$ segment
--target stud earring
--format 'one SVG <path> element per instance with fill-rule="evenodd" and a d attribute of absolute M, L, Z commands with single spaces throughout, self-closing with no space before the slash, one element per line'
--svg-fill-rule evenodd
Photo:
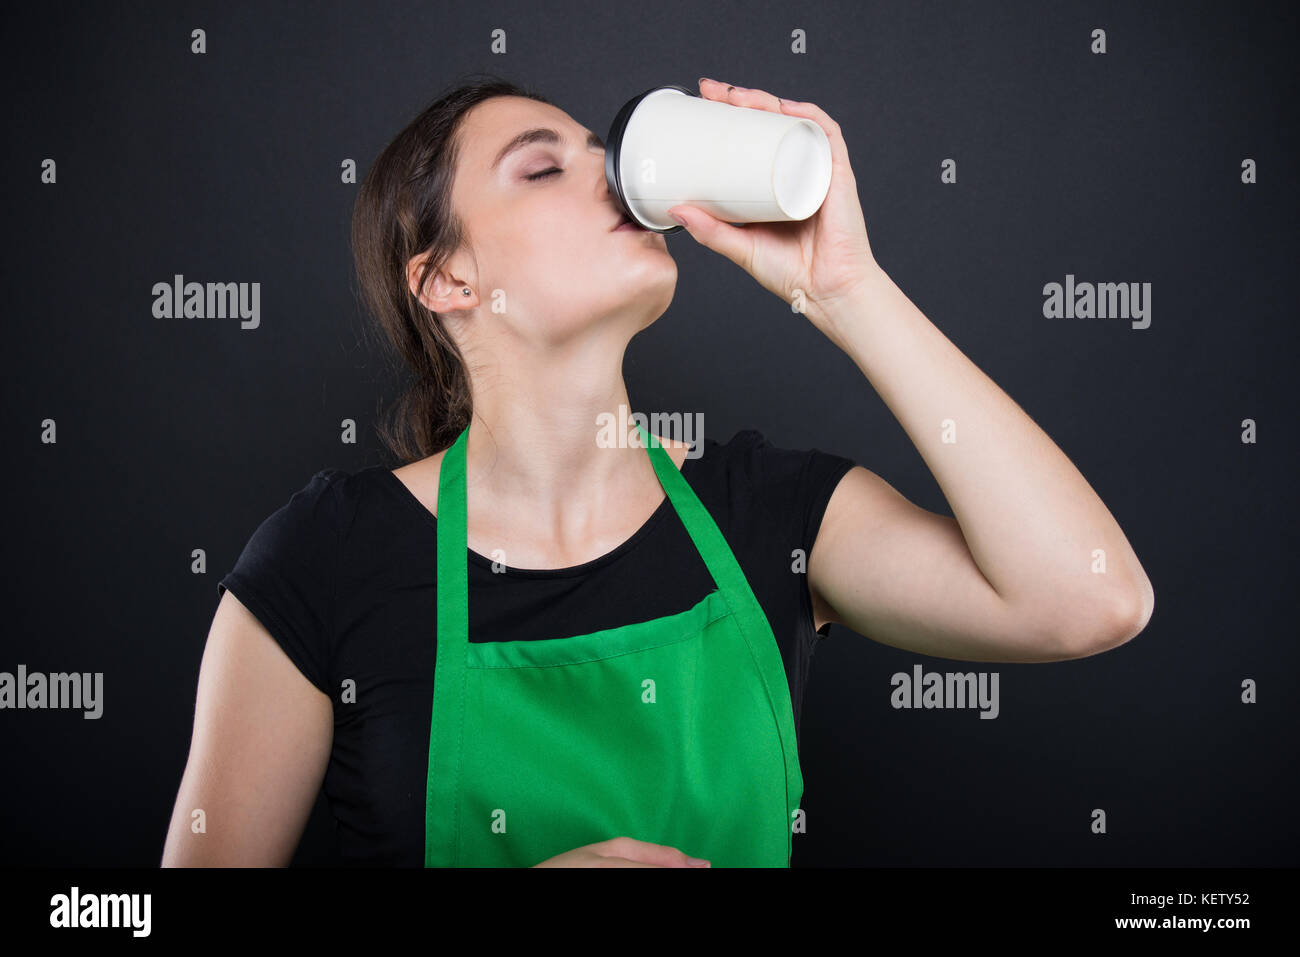
<path fill-rule="evenodd" d="M 464 287 L 462 290 L 462 294 L 465 296 L 468 296 L 472 293 L 468 287 Z"/>

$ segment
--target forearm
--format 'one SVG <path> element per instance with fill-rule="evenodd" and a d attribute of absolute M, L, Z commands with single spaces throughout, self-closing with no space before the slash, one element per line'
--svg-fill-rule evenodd
<path fill-rule="evenodd" d="M 991 586 L 1007 602 L 1045 616 L 1054 608 L 1067 615 L 1092 606 L 1145 622 L 1153 600 L 1149 583 L 1121 528 L 1072 462 L 1008 395 L 956 348 L 883 271 L 875 270 L 864 280 L 855 296 L 842 300 L 825 317 L 829 335 L 854 361 L 911 438 L 944 493 L 974 559 Z"/>

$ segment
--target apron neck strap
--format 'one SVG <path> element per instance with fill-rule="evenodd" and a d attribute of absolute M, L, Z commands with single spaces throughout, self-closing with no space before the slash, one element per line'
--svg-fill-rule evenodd
<path fill-rule="evenodd" d="M 636 427 L 643 444 L 649 448 L 651 462 L 662 485 L 715 582 L 733 608 L 748 604 L 752 599 L 751 589 L 730 547 L 713 519 L 668 454 L 637 420 Z"/>
<path fill-rule="evenodd" d="M 467 628 L 467 568 L 467 513 L 466 482 L 467 426 L 448 449 L 441 463 L 436 523 L 438 534 L 438 574 L 440 605 L 447 604 L 447 628 Z M 651 463 L 663 488 L 720 590 L 727 596 L 751 593 L 732 551 L 711 517 L 664 448 L 634 419 L 641 445 L 648 449 Z M 445 622 L 439 619 L 440 633 Z"/>

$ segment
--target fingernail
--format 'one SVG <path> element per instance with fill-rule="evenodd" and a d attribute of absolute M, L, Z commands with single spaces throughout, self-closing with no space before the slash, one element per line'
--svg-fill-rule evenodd
<path fill-rule="evenodd" d="M 668 215 L 676 222 L 684 227 L 688 225 L 685 219 L 673 212 L 669 212 Z"/>
<path fill-rule="evenodd" d="M 706 81 L 711 83 L 716 81 L 706 77 L 700 77 L 697 81 L 697 83 Z"/>
<path fill-rule="evenodd" d="M 710 862 L 704 859 L 699 859 L 691 857 L 687 858 L 688 865 L 697 867 L 702 866 L 708 867 L 711 866 Z"/>

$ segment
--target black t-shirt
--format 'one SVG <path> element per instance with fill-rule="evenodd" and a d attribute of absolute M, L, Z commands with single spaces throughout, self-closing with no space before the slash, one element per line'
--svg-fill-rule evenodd
<path fill-rule="evenodd" d="M 336 820 L 340 851 L 346 864 L 422 867 L 424 850 L 425 800 L 436 642 L 436 519 L 388 468 L 374 465 L 353 473 L 325 468 L 255 530 L 231 572 L 218 584 L 218 596 L 227 588 L 254 614 L 304 675 L 334 702 L 334 742 L 323 787 Z M 805 568 L 830 495 L 854 461 L 814 449 L 799 451 L 775 448 L 757 431 L 745 429 L 724 444 L 705 438 L 700 456 L 685 458 L 680 471 L 718 525 L 771 624 L 788 676 L 797 730 L 811 659 L 817 640 Z M 667 497 L 653 514 L 624 544 L 588 563 L 557 570 L 514 569 L 494 574 L 490 557 L 468 553 L 469 641 L 501 641 L 573 636 L 686 611 L 717 586 Z M 342 701 L 347 681 L 355 682 L 355 702 Z"/>

